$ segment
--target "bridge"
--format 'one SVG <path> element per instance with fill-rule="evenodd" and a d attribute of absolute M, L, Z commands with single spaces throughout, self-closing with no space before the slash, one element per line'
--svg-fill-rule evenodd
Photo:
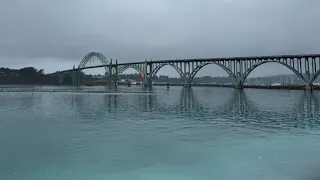
<path fill-rule="evenodd" d="M 191 87 L 193 80 L 198 72 L 207 65 L 214 64 L 220 67 L 227 72 L 229 76 L 233 79 L 233 86 L 236 88 L 242 89 L 247 78 L 252 71 L 263 64 L 270 63 L 278 63 L 290 69 L 303 83 L 306 90 L 311 90 L 313 86 L 313 83 L 320 74 L 320 54 L 311 54 L 289 55 L 265 56 L 239 57 L 206 58 L 196 59 L 157 60 L 155 60 L 125 63 L 120 63 L 116 59 L 114 64 L 111 58 L 110 61 L 100 53 L 92 52 L 85 56 L 77 67 L 75 66 L 71 69 L 56 72 L 50 75 L 57 75 L 60 83 L 63 81 L 64 76 L 69 75 L 72 79 L 72 85 L 77 86 L 81 85 L 81 71 L 86 69 L 99 68 L 104 67 L 107 75 L 108 81 L 110 85 L 117 86 L 118 78 L 126 69 L 132 68 L 143 75 L 143 85 L 146 87 L 151 87 L 153 79 L 160 69 L 165 66 L 171 66 L 177 71 L 183 82 L 183 87 Z M 101 65 L 87 66 L 89 60 L 94 57 L 97 57 L 101 63 Z"/>

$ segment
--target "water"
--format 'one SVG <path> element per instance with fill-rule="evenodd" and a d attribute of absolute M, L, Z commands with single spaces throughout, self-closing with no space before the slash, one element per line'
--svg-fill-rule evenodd
<path fill-rule="evenodd" d="M 155 87 L 151 90 L 146 90 L 136 87 L 112 89 L 94 87 L 90 89 L 84 88 L 68 88 L 70 92 L 49 92 L 56 87 L 39 87 L 47 92 L 16 92 L 15 87 L 10 87 L 12 92 L 1 92 L 0 101 L 0 180 L 103 180 L 107 179 L 118 180 L 183 180 L 210 180 L 214 179 L 225 180 L 271 180 L 306 180 L 320 178 L 320 132 L 320 110 L 319 106 L 320 92 L 307 93 L 303 91 L 265 90 L 247 89 L 243 91 L 220 88 L 194 88 L 190 90 L 172 86 L 168 91 L 165 87 Z M 79 93 L 83 91 L 92 93 Z"/>

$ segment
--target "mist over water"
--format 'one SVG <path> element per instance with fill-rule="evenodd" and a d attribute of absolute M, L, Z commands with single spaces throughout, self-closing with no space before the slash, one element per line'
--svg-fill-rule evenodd
<path fill-rule="evenodd" d="M 98 180 L 112 179 L 117 180 L 135 179 L 140 180 L 156 180 L 165 179 L 172 180 L 193 179 L 210 180 L 214 179 L 225 180 L 243 179 L 248 180 L 304 180 L 320 178 L 320 132 L 320 110 L 319 106 L 320 92 L 246 89 L 242 91 L 224 88 L 207 88 L 195 87 L 191 89 L 185 89 L 178 87 L 154 87 L 150 90 L 137 87 L 110 89 L 102 87 L 78 88 L 63 87 L 71 92 L 48 92 L 58 87 L 27 87 L 47 89 L 47 92 L 7 92 L 1 91 L 0 100 L 0 180 L 77 180 L 81 179 Z"/>

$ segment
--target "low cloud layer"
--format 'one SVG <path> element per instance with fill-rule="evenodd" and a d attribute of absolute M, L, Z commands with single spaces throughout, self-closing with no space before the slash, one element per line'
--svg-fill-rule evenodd
<path fill-rule="evenodd" d="M 16 68 L 30 65 L 43 69 L 47 72 L 71 68 L 73 64 L 79 64 L 82 58 L 89 52 L 93 51 L 102 53 L 108 58 L 117 58 L 122 62 L 140 61 L 146 59 L 161 59 L 194 58 L 230 56 L 312 53 L 319 53 L 320 38 L 319 34 L 320 24 L 320 0 L 270 0 L 266 1 L 250 0 L 202 0 L 198 1 L 190 0 L 181 1 L 175 0 L 73 0 L 2 0 L 0 4 L 0 58 L 1 66 L 7 66 Z M 268 68 L 261 69 L 257 75 L 264 75 L 274 71 L 278 68 L 283 69 L 278 66 L 267 66 Z"/>

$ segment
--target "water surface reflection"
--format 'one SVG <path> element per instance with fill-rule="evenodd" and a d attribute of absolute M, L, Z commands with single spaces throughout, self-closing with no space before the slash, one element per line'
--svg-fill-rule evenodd
<path fill-rule="evenodd" d="M 0 108 L 0 179 L 83 179 L 150 179 L 155 178 L 178 179 L 236 179 L 240 177 L 247 179 L 304 179 L 316 173 L 320 160 L 318 153 L 320 146 L 319 123 L 320 119 L 319 108 L 319 92 L 257 90 L 247 89 L 243 91 L 219 88 L 198 88 L 186 89 L 175 87 L 167 88 L 155 87 L 151 90 L 132 88 L 133 94 L 127 93 L 130 88 L 106 89 L 109 93 L 76 93 L 72 92 L 38 93 L 2 93 Z"/>

